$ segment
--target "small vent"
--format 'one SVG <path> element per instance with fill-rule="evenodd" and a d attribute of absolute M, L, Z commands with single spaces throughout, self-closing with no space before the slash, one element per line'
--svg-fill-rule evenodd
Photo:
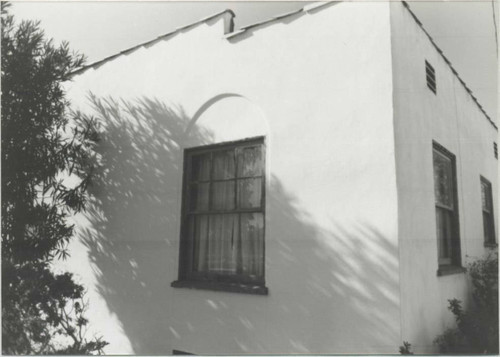
<path fill-rule="evenodd" d="M 498 149 L 497 144 L 495 141 L 493 144 L 494 151 L 494 155 L 497 160 L 498 158 Z"/>
<path fill-rule="evenodd" d="M 426 79 L 428 88 L 435 94 L 436 94 L 437 88 L 436 82 L 435 71 L 433 67 L 429 62 L 425 61 L 426 73 Z"/>

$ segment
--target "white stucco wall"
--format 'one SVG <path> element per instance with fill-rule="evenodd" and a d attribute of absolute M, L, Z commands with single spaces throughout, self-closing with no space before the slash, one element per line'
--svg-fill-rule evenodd
<path fill-rule="evenodd" d="M 99 148 L 104 166 L 93 188 L 98 201 L 85 217 L 79 217 L 82 243 L 75 243 L 71 266 L 90 286 L 91 322 L 110 342 L 107 353 L 168 354 L 174 349 L 198 354 L 285 353 L 396 353 L 401 342 L 400 321 L 396 172 L 393 123 L 389 4 L 384 2 L 336 3 L 259 27 L 227 40 L 223 33 L 225 15 L 79 74 L 68 85 L 69 97 L 77 109 L 103 117 L 107 129 Z M 169 283 L 177 279 L 182 177 L 182 149 L 189 147 L 256 136 L 266 135 L 266 274 L 267 296 L 172 288 Z M 111 111 L 115 104 L 104 104 L 101 109 L 89 106 L 88 91 L 100 98 L 108 97 L 121 102 L 121 113 Z M 211 99 L 222 96 L 202 113 L 198 110 Z"/>
<path fill-rule="evenodd" d="M 394 117 L 396 152 L 399 219 L 399 237 L 401 274 L 402 338 L 412 344 L 416 353 L 434 352 L 433 339 L 447 328 L 454 326 L 453 315 L 447 309 L 449 299 L 458 298 L 466 301 L 466 275 L 462 273 L 437 277 L 438 261 L 434 197 L 432 144 L 434 140 L 456 155 L 456 163 L 462 266 L 485 254 L 489 250 L 483 246 L 484 240 L 481 201 L 480 174 L 492 183 L 493 191 L 495 219 L 498 215 L 497 196 L 498 161 L 494 157 L 493 142 L 497 140 L 497 132 L 472 99 L 448 65 L 404 6 L 398 2 L 391 2 L 391 26 L 394 90 Z M 425 60 L 429 61 L 436 71 L 437 83 L 437 96 L 426 87 Z M 498 232 L 498 219 L 494 225 Z"/>

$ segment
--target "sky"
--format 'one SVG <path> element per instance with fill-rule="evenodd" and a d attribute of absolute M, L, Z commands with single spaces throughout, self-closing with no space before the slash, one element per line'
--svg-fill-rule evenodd
<path fill-rule="evenodd" d="M 94 62 L 140 43 L 144 42 L 225 9 L 232 9 L 236 14 L 235 29 L 305 6 L 305 2 L 269 1 L 251 2 L 247 1 L 219 2 L 162 1 L 120 2 L 110 1 L 88 2 L 81 1 L 33 2 L 14 2 L 11 9 L 17 19 L 39 19 L 46 34 L 57 42 L 67 40 L 72 48 L 86 55 L 89 63 Z M 498 28 L 500 13 L 497 0 L 441 1 L 420 1 L 408 1 L 411 8 L 440 47 L 490 116 L 495 122 L 497 117 L 498 77 L 499 72 L 495 36 L 495 21 Z"/>

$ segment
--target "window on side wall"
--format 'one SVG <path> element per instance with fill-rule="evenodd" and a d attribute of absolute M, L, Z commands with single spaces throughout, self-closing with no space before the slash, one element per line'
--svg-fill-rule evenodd
<path fill-rule="evenodd" d="M 481 176 L 480 180 L 481 186 L 482 207 L 483 221 L 484 241 L 485 245 L 494 245 L 496 244 L 494 224 L 493 201 L 492 198 L 492 188 L 491 184 L 488 180 Z"/>
<path fill-rule="evenodd" d="M 263 137 L 241 141 L 196 148 L 186 150 L 184 154 L 184 179 L 179 280 L 171 286 L 201 288 L 261 294 L 267 294 L 267 289 L 264 285 L 264 233 L 265 211 L 265 149 Z"/>
<path fill-rule="evenodd" d="M 433 150 L 434 182 L 435 202 L 436 228 L 438 248 L 438 257 L 439 269 L 438 273 L 442 273 L 452 267 L 460 267 L 461 263 L 460 250 L 459 221 L 457 193 L 456 172 L 455 156 L 439 144 L 434 141 Z"/>

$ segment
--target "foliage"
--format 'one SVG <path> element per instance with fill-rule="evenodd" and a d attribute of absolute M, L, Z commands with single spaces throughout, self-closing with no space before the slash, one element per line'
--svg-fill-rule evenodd
<path fill-rule="evenodd" d="M 415 353 L 411 352 L 411 345 L 409 342 L 405 341 L 403 341 L 403 345 L 399 347 L 399 353 L 402 355 L 412 355 Z"/>
<path fill-rule="evenodd" d="M 96 160 L 93 148 L 98 138 L 95 119 L 73 113 L 75 124 L 70 123 L 69 107 L 61 83 L 69 78 L 69 73 L 83 64 L 84 57 L 70 51 L 67 43 L 57 46 L 45 38 L 38 22 L 26 21 L 17 24 L 8 10 L 9 4 L 2 1 L 1 14 L 1 51 L 2 111 L 1 115 L 2 189 L 2 352 L 6 354 L 87 353 L 100 352 L 107 343 L 98 338 L 87 340 L 85 334 L 88 322 L 85 318 L 84 290 L 69 273 L 58 274 L 53 271 L 52 264 L 55 260 L 68 257 L 67 246 L 73 236 L 74 227 L 67 222 L 70 216 L 84 209 L 88 197 L 86 191 L 91 179 Z"/>
<path fill-rule="evenodd" d="M 490 255 L 484 259 L 478 260 L 470 264 L 468 270 L 471 279 L 472 289 L 472 301 L 466 312 L 463 308 L 461 301 L 456 299 L 449 300 L 449 309 L 455 317 L 457 327 L 448 329 L 442 334 L 437 337 L 434 342 L 439 346 L 441 353 L 466 354 L 498 354 L 499 350 L 498 329 L 498 255 Z"/>

